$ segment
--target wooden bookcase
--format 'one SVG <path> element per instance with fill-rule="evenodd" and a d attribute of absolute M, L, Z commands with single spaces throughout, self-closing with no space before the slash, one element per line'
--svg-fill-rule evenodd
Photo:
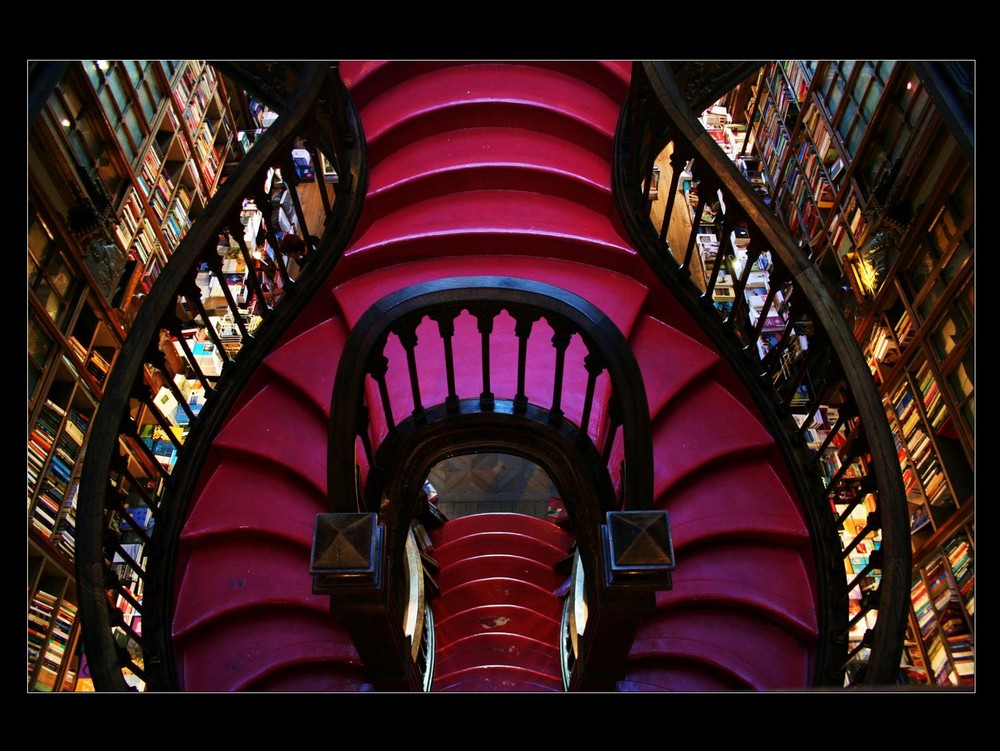
<path fill-rule="evenodd" d="M 907 670 L 907 675 L 912 683 L 929 683 L 936 686 L 973 686 L 975 679 L 975 533 L 970 509 L 952 519 L 950 524 L 925 547 L 923 556 L 918 563 L 911 591 L 912 612 L 908 640 L 910 648 L 906 656 L 917 670 Z"/>
<path fill-rule="evenodd" d="M 201 61 L 92 61 L 71 62 L 36 119 L 29 126 L 28 325 L 28 689 L 34 691 L 75 691 L 80 661 L 74 570 L 76 493 L 91 420 L 100 401 L 104 384 L 144 295 L 223 178 L 226 163 L 231 161 L 236 124 L 225 85 L 212 68 Z M 127 462 L 109 480 L 122 496 L 122 511 L 108 518 L 109 533 L 122 543 L 110 566 L 124 582 L 133 582 L 132 600 L 120 597 L 116 604 L 125 616 L 119 635 L 120 646 L 137 653 L 134 637 L 142 632 L 133 608 L 142 598 L 139 572 L 144 567 L 146 531 L 153 521 L 145 501 L 163 479 L 171 458 L 160 459 L 151 436 L 120 447 Z M 137 413 L 139 425 L 150 420 Z"/>
<path fill-rule="evenodd" d="M 50 558 L 40 548 L 31 545 L 28 557 L 28 613 L 27 626 L 28 654 L 28 689 L 34 691 L 54 691 L 71 690 L 75 684 L 78 662 L 75 655 L 79 634 L 74 580 L 66 574 L 63 563 Z"/>
<path fill-rule="evenodd" d="M 887 61 L 785 61 L 769 62 L 741 96 L 759 171 L 775 210 L 836 291 L 882 395 L 889 423 L 893 430 L 910 508 L 914 562 L 911 621 L 904 664 L 905 679 L 935 685 L 965 685 L 974 683 L 974 355 L 974 185 L 971 158 L 949 126 L 950 117 L 937 109 L 939 100 L 910 63 Z M 957 556 L 963 560 L 959 572 L 950 563 Z"/>

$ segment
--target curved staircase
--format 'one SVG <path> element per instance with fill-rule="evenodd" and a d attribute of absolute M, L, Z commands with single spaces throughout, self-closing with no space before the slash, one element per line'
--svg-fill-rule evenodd
<path fill-rule="evenodd" d="M 556 564 L 567 555 L 574 537 L 551 522 L 519 513 L 485 513 L 459 517 L 430 532 L 434 557 L 441 569 L 436 580 L 441 593 L 430 602 L 434 615 L 436 641 L 433 691 L 562 691 L 559 645 L 562 600 L 555 592 L 567 576 L 556 571 Z"/>
<path fill-rule="evenodd" d="M 642 622 L 620 691 L 789 690 L 813 686 L 818 606 L 809 533 L 781 458 L 743 388 L 689 315 L 667 292 L 631 246 L 619 221 L 611 192 L 612 142 L 631 63 L 342 63 L 340 69 L 362 118 L 370 163 L 368 195 L 356 234 L 328 281 L 252 380 L 215 439 L 180 540 L 172 631 L 180 689 L 188 691 L 362 691 L 371 689 L 346 630 L 329 611 L 329 597 L 312 595 L 309 568 L 314 517 L 326 510 L 327 442 L 331 396 L 338 361 L 351 328 L 374 302 L 411 284 L 446 277 L 494 275 L 544 282 L 573 292 L 603 311 L 628 338 L 643 373 L 653 429 L 655 506 L 669 510 L 677 563 L 672 591 L 658 594 L 655 610 Z M 434 691 L 562 691 L 559 659 L 561 600 L 554 592 L 566 576 L 552 569 L 573 542 L 568 532 L 547 521 L 512 513 L 454 518 L 432 533 L 440 595 L 430 602 L 436 618 Z M 478 357 L 479 333 L 456 329 L 456 361 Z M 528 394 L 551 390 L 551 371 L 538 367 L 528 373 Z M 498 396 L 513 396 L 513 373 L 492 385 Z M 432 369 L 421 373 L 421 386 L 444 391 Z M 404 415 L 411 406 L 405 396 L 393 395 Z M 567 397 L 566 418 L 580 418 Z M 375 440 L 385 437 L 385 425 L 376 425 Z"/>

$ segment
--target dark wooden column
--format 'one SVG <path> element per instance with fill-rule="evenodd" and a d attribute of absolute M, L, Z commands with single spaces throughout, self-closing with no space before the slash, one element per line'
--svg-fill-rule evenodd
<path fill-rule="evenodd" d="M 586 628 L 580 640 L 580 648 L 569 686 L 569 691 L 612 691 L 624 674 L 626 660 L 631 649 L 641 620 L 655 607 L 655 591 L 672 589 L 672 574 L 675 564 L 668 514 L 665 510 L 608 511 L 606 523 L 600 526 L 601 552 L 599 564 L 599 581 L 588 584 L 588 610 Z"/>
<path fill-rule="evenodd" d="M 313 577 L 313 593 L 330 595 L 332 613 L 340 617 L 348 629 L 368 677 L 378 691 L 421 691 L 421 681 L 411 656 L 410 639 L 403 632 L 403 604 L 393 593 L 386 560 L 385 529 L 374 513 L 326 513 L 317 515 L 310 570 Z"/>

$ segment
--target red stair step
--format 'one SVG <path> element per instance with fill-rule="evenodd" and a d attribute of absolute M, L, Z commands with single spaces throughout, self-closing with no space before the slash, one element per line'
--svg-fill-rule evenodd
<path fill-rule="evenodd" d="M 553 545 L 545 541 L 529 535 L 516 532 L 497 532 L 488 531 L 473 533 L 440 545 L 435 545 L 433 556 L 443 568 L 450 564 L 475 555 L 500 554 L 516 555 L 535 560 L 544 564 L 551 565 L 563 558 L 567 552 L 566 548 Z"/>
<path fill-rule="evenodd" d="M 749 688 L 761 691 L 789 690 L 811 685 L 814 657 L 811 646 L 780 626 L 737 607 L 723 608 L 691 605 L 681 611 L 646 619 L 640 628 L 628 659 L 650 660 L 657 657 L 666 671 L 676 662 L 703 666 L 727 675 Z"/>
<path fill-rule="evenodd" d="M 341 75 L 356 107 L 363 108 L 378 94 L 414 76 L 447 66 L 462 65 L 463 61 L 341 61 L 340 66 Z M 545 67 L 586 78 L 589 84 L 616 101 L 622 100 L 627 92 L 631 73 L 632 61 L 530 61 L 533 66 Z"/>
<path fill-rule="evenodd" d="M 294 338 L 275 350 L 265 360 L 266 367 L 292 385 L 307 394 L 323 416 L 329 417 L 336 367 L 347 339 L 347 331 L 342 317 L 329 319 Z"/>
<path fill-rule="evenodd" d="M 231 459 L 217 467 L 201 490 L 185 523 L 181 538 L 187 548 L 203 540 L 209 544 L 214 536 L 229 534 L 241 536 L 264 534 L 296 543 L 308 549 L 312 543 L 316 515 L 327 510 L 326 500 L 313 488 L 294 475 L 277 471 L 259 463 Z M 275 514 L 276 498 L 281 500 L 281 514 Z"/>
<path fill-rule="evenodd" d="M 653 424 L 653 457 L 662 458 L 654 462 L 654 497 L 660 497 L 668 489 L 690 474 L 723 466 L 727 462 L 752 456 L 763 459 L 774 446 L 774 441 L 757 418 L 728 391 L 716 382 L 702 379 Z"/>
<path fill-rule="evenodd" d="M 294 664 L 312 664 L 318 668 L 328 664 L 335 675 L 341 674 L 344 666 L 362 667 L 348 633 L 332 615 L 313 611 L 267 608 L 263 607 L 241 613 L 236 617 L 219 620 L 198 634 L 198 639 L 174 642 L 181 690 L 194 692 L 213 691 L 225 692 L 253 690 L 258 682 Z"/>
<path fill-rule="evenodd" d="M 499 604 L 515 604 L 528 610 L 534 611 L 552 619 L 561 619 L 562 601 L 550 591 L 533 584 L 516 579 L 500 577 L 493 577 L 461 585 L 438 596 L 431 601 L 435 621 L 443 620 L 458 613 L 477 608 Z"/>
<path fill-rule="evenodd" d="M 656 505 L 669 511 L 674 545 L 678 549 L 698 543 L 729 540 L 766 541 L 788 545 L 808 546 L 809 534 L 801 510 L 770 464 L 753 460 L 728 462 L 712 471 L 700 473 L 657 499 Z"/>
<path fill-rule="evenodd" d="M 537 641 L 521 635 L 503 632 L 473 634 L 435 650 L 434 679 L 444 684 L 453 676 L 465 670 L 479 666 L 510 666 L 561 679 L 561 673 L 558 641 L 547 643 Z"/>
<path fill-rule="evenodd" d="M 655 418 L 685 389 L 698 379 L 704 378 L 720 359 L 716 353 L 666 323 L 649 316 L 642 316 L 628 337 L 631 347 L 642 372 L 651 419 Z"/>
<path fill-rule="evenodd" d="M 329 611 L 329 598 L 312 594 L 312 578 L 309 573 L 310 551 L 309 546 L 296 546 L 259 539 L 222 540 L 211 546 L 198 548 L 188 551 L 174 611 L 173 632 L 175 638 L 182 638 L 188 633 L 209 623 L 246 609 L 264 607 L 289 608 L 323 613 Z"/>
<path fill-rule="evenodd" d="M 487 604 L 459 612 L 443 619 L 435 619 L 435 638 L 442 643 L 449 643 L 467 635 L 499 631 L 519 634 L 546 643 L 553 642 L 559 638 L 560 626 L 559 620 L 519 605 L 509 604 Z"/>
<path fill-rule="evenodd" d="M 561 677 L 555 678 L 549 675 L 536 673 L 522 668 L 511 666 L 496 666 L 490 665 L 471 668 L 449 676 L 446 681 L 434 682 L 431 691 L 484 692 L 525 692 L 548 691 L 558 692 L 563 690 Z"/>
<path fill-rule="evenodd" d="M 730 674 L 713 666 L 703 664 L 693 665 L 685 663 L 682 659 L 674 660 L 637 660 L 629 664 L 626 679 L 619 681 L 616 685 L 616 690 L 622 692 L 674 692 L 697 693 L 744 691 L 750 688 L 747 684 Z"/>
<path fill-rule="evenodd" d="M 500 554 L 491 554 L 471 557 L 456 561 L 442 567 L 435 579 L 442 592 L 479 579 L 494 577 L 516 578 L 533 583 L 545 589 L 555 590 L 566 578 L 566 574 L 556 572 L 550 564 L 545 564 L 532 559 L 514 555 Z"/>
<path fill-rule="evenodd" d="M 609 149 L 621 104 L 613 100 L 581 78 L 558 71 L 530 65 L 510 65 L 485 62 L 415 71 L 421 74 L 406 79 L 405 84 L 384 90 L 369 99 L 360 111 L 370 157 L 375 161 L 400 148 L 402 144 L 444 129 L 454 130 L 482 125 L 520 125 L 553 131 L 598 153 Z"/>
<path fill-rule="evenodd" d="M 497 512 L 473 514 L 450 520 L 444 525 L 428 532 L 435 546 L 442 545 L 469 534 L 484 532 L 512 532 L 531 535 L 555 547 L 568 549 L 572 544 L 573 536 L 562 528 L 545 520 L 523 514 Z"/>
<path fill-rule="evenodd" d="M 294 664 L 286 668 L 268 675 L 254 684 L 253 688 L 254 692 L 298 692 L 307 693 L 330 692 L 374 692 L 373 684 L 365 680 L 363 667 L 357 666 Z"/>
<path fill-rule="evenodd" d="M 312 484 L 316 489 L 325 494 L 326 484 L 328 422 L 313 403 L 281 386 L 269 384 L 235 415 L 218 434 L 213 445 L 231 456 L 237 455 L 277 467 L 280 471 L 291 472 Z"/>
<path fill-rule="evenodd" d="M 408 203 L 446 194 L 479 189 L 492 185 L 501 185 L 508 190 L 525 190 L 567 198 L 600 213 L 610 214 L 613 207 L 606 158 L 588 151 L 571 141 L 532 129 L 484 127 L 434 134 L 390 154 L 371 169 L 365 207 L 365 224 L 357 229 L 360 235 L 372 221 Z"/>
<path fill-rule="evenodd" d="M 673 577 L 673 590 L 657 594 L 657 603 L 663 611 L 683 607 L 690 602 L 716 602 L 721 607 L 736 608 L 776 622 L 805 641 L 813 641 L 818 630 L 813 579 L 806 570 L 802 548 L 789 548 L 768 543 L 733 542 L 723 545 L 699 546 L 692 549 L 677 550 L 678 565 Z"/>
<path fill-rule="evenodd" d="M 416 259 L 445 256 L 526 255 L 542 258 L 561 256 L 622 272 L 634 263 L 636 252 L 621 236 L 609 217 L 565 198 L 525 191 L 481 190 L 434 197 L 401 208 L 371 224 L 344 253 L 341 272 L 353 276 Z"/>

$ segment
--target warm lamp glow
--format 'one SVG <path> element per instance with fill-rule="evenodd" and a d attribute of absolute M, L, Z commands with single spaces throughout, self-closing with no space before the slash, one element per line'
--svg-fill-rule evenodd
<path fill-rule="evenodd" d="M 870 295 L 874 295 L 878 284 L 878 270 L 867 260 L 863 258 L 857 261 L 854 268 L 859 284 L 866 294 Z"/>

